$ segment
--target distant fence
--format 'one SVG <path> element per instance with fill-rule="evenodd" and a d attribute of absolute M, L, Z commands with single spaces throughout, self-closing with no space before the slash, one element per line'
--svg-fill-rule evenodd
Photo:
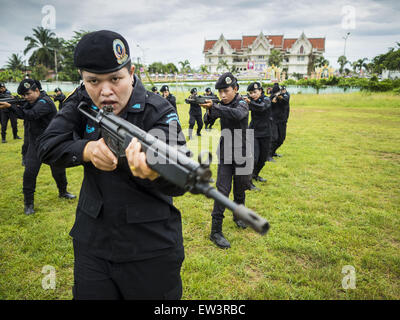
<path fill-rule="evenodd" d="M 168 85 L 172 93 L 185 93 L 189 94 L 191 88 L 197 88 L 199 94 L 203 94 L 206 88 L 210 87 L 212 91 L 215 91 L 215 85 L 216 79 L 212 80 L 167 81 L 161 81 L 154 84 L 159 90 L 163 84 Z M 49 82 L 41 81 L 43 90 L 49 92 L 53 92 L 55 88 L 59 87 L 64 93 L 72 92 L 75 88 L 79 86 L 79 83 L 69 82 Z M 355 87 L 346 89 L 335 86 L 328 86 L 319 90 L 320 94 L 357 92 L 361 90 Z M 291 94 L 295 94 L 299 93 L 304 94 L 315 94 L 317 89 L 307 86 L 288 85 L 287 89 Z M 271 83 L 271 80 L 255 79 L 250 80 L 239 80 L 239 92 L 246 92 L 248 83 L 252 81 L 260 81 L 264 86 Z M 6 83 L 6 88 L 15 94 L 17 91 L 18 83 Z M 152 86 L 150 82 L 147 82 L 145 77 L 142 77 L 145 87 L 150 91 Z"/>

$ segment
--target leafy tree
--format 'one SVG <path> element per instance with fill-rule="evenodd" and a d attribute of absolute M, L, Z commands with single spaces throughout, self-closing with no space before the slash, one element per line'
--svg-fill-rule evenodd
<path fill-rule="evenodd" d="M 350 63 L 344 55 L 343 55 L 339 57 L 337 61 L 340 66 L 339 70 L 340 74 L 342 74 L 344 70 L 344 66 L 345 68 L 346 64 L 349 64 Z"/>
<path fill-rule="evenodd" d="M 8 70 L 1 71 L 0 74 L 0 82 L 9 82 L 7 81 L 14 82 L 21 82 L 24 77 L 24 75 L 22 71 L 17 69 L 6 69 Z"/>
<path fill-rule="evenodd" d="M 329 60 L 326 59 L 322 56 L 318 56 L 315 60 L 315 66 L 319 68 L 321 68 L 325 66 L 329 66 Z"/>
<path fill-rule="evenodd" d="M 356 62 L 356 67 L 359 71 L 360 74 L 362 70 L 364 68 L 366 68 L 367 64 L 364 62 L 368 60 L 367 58 L 361 58 L 363 59 L 358 59 Z"/>
<path fill-rule="evenodd" d="M 29 64 L 33 66 L 37 64 L 42 64 L 48 67 L 54 67 L 54 59 L 53 46 L 55 42 L 55 33 L 49 30 L 42 27 L 33 28 L 33 36 L 25 36 L 24 40 L 29 42 L 27 46 L 24 51 L 25 56 L 29 51 L 34 50 L 29 60 Z"/>
<path fill-rule="evenodd" d="M 178 63 L 181 67 L 180 72 L 183 73 L 187 73 L 191 72 L 190 62 L 187 59 L 183 61 L 179 61 Z"/>
<path fill-rule="evenodd" d="M 45 65 L 39 64 L 33 67 L 31 77 L 34 79 L 41 80 L 45 80 L 46 76 L 47 76 L 48 70 Z"/>
<path fill-rule="evenodd" d="M 18 70 L 22 70 L 26 67 L 24 65 L 23 58 L 18 54 L 14 54 L 14 52 L 8 60 L 6 66 L 7 69 Z"/>
<path fill-rule="evenodd" d="M 165 66 L 167 73 L 178 73 L 178 69 L 174 63 L 167 63 Z"/>
<path fill-rule="evenodd" d="M 74 31 L 74 35 L 71 40 L 60 39 L 62 46 L 60 53 L 60 68 L 61 72 L 59 72 L 58 76 L 59 80 L 66 81 L 72 81 L 77 82 L 81 79 L 78 71 L 74 65 L 74 51 L 77 44 L 84 35 L 91 31 L 78 30 L 80 31 Z"/>
<path fill-rule="evenodd" d="M 225 71 L 230 71 L 230 70 L 227 60 L 223 59 L 220 59 L 218 63 L 218 65 L 216 69 L 218 70 L 216 71 L 221 70 L 222 72 Z"/>
<path fill-rule="evenodd" d="M 272 49 L 268 58 L 268 63 L 270 66 L 275 65 L 273 66 L 279 67 L 281 64 L 283 60 L 283 57 L 280 51 L 276 49 Z"/>
<path fill-rule="evenodd" d="M 200 68 L 200 72 L 203 73 L 209 73 L 208 67 L 205 65 L 201 65 Z"/>

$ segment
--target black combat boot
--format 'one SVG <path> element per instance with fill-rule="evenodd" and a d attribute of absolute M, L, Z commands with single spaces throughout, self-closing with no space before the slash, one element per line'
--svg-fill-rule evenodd
<path fill-rule="evenodd" d="M 64 198 L 69 200 L 71 199 L 75 199 L 76 197 L 76 196 L 70 193 L 65 190 L 59 190 L 59 198 Z"/>
<path fill-rule="evenodd" d="M 253 178 L 255 180 L 261 182 L 267 182 L 267 180 L 257 175 L 257 176 Z"/>
<path fill-rule="evenodd" d="M 225 238 L 222 232 L 222 220 L 218 220 L 213 218 L 212 221 L 212 225 L 210 237 L 210 240 L 218 246 L 219 248 L 226 249 L 230 248 L 230 244 L 228 240 L 226 239 Z"/>
<path fill-rule="evenodd" d="M 237 219 L 234 216 L 233 220 L 239 228 L 245 229 L 247 228 L 247 224 L 245 223 L 241 220 Z"/>
<path fill-rule="evenodd" d="M 32 201 L 31 203 L 25 203 L 25 206 L 24 211 L 26 215 L 30 215 L 35 213 L 34 209 L 34 205 Z"/>

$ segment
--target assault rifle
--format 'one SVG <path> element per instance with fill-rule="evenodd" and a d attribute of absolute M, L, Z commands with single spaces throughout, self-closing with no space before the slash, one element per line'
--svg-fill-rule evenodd
<path fill-rule="evenodd" d="M 205 104 L 206 102 L 206 100 L 211 100 L 214 102 L 218 103 L 221 101 L 215 96 L 209 96 L 195 95 L 197 96 L 192 96 L 186 99 L 185 98 L 185 103 L 189 104 L 192 103 L 201 104 Z"/>
<path fill-rule="evenodd" d="M 209 167 L 211 162 L 211 154 L 207 153 L 208 159 L 204 160 L 204 153 L 199 154 L 199 162 L 194 161 L 189 155 L 190 151 L 186 149 L 174 147 L 157 138 L 118 116 L 114 115 L 112 106 L 106 106 L 98 112 L 83 102 L 78 105 L 78 111 L 93 121 L 101 128 L 102 134 L 107 145 L 114 154 L 118 157 L 125 157 L 125 150 L 128 146 L 132 138 L 136 137 L 141 144 L 143 151 L 147 153 L 149 167 L 160 174 L 163 178 L 176 185 L 192 193 L 196 194 L 200 193 L 220 203 L 233 212 L 234 216 L 247 224 L 260 234 L 264 234 L 269 230 L 269 225 L 268 221 L 243 205 L 234 202 L 210 185 L 212 173 Z M 157 161 L 149 161 L 149 156 L 155 155 Z"/>
<path fill-rule="evenodd" d="M 7 94 L 0 94 L 0 104 L 1 102 L 5 102 L 7 103 L 21 105 L 28 101 L 27 100 L 19 97 L 18 96 L 14 96 Z"/>

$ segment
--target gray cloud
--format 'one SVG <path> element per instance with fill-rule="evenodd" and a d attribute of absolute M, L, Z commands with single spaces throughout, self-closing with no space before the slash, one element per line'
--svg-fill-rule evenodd
<path fill-rule="evenodd" d="M 341 0 L 330 3 L 325 3 L 308 0 L 302 1 L 288 0 L 283 2 L 259 0 L 247 1 L 231 0 L 228 5 L 226 1 L 218 0 L 205 0 L 200 3 L 192 1 L 174 0 L 166 2 L 162 0 L 132 1 L 124 0 L 77 1 L 45 0 L 25 0 L 21 1 L 3 0 L 0 15 L 0 31 L 2 35 L 0 39 L 0 66 L 4 65 L 11 53 L 22 53 L 27 44 L 23 37 L 32 34 L 32 29 L 40 25 L 43 17 L 41 10 L 44 5 L 53 5 L 56 9 L 57 26 L 54 31 L 58 36 L 69 39 L 75 30 L 89 30 L 112 29 L 124 35 L 129 43 L 134 57 L 145 58 L 146 63 L 157 61 L 177 63 L 181 60 L 188 59 L 193 66 L 199 66 L 204 60 L 202 50 L 205 39 L 217 39 L 222 32 L 227 39 L 239 39 L 244 35 L 257 35 L 262 31 L 267 34 L 283 34 L 287 37 L 296 38 L 304 31 L 308 37 L 326 37 L 326 56 L 334 66 L 337 59 L 343 52 L 344 36 L 347 31 L 351 31 L 346 50 L 348 58 L 372 57 L 383 52 L 400 40 L 400 24 L 398 20 L 400 6 L 397 1 L 351 0 Z M 356 28 L 351 30 L 342 29 L 342 8 L 346 5 L 354 6 L 356 16 Z"/>

